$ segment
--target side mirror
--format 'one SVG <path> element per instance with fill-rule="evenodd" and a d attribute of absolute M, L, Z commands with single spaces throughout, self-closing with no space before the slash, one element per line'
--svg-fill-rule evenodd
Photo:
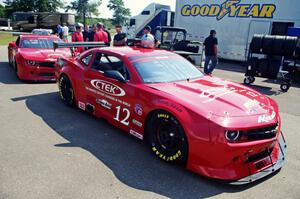
<path fill-rule="evenodd" d="M 123 77 L 119 71 L 113 70 L 108 70 L 104 72 L 104 76 L 110 78 L 117 80 L 123 83 L 126 83 L 126 81 L 124 77 Z"/>

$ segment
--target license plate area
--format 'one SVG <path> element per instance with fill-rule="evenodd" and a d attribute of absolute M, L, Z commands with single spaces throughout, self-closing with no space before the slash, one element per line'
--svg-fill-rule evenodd
<path fill-rule="evenodd" d="M 269 157 L 265 157 L 264 159 L 258 161 L 254 164 L 256 169 L 257 170 L 261 170 L 273 164 L 272 163 L 271 157 L 267 156 Z"/>

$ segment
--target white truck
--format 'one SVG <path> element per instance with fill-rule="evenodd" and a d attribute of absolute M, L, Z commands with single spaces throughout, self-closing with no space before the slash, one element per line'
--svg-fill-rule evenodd
<path fill-rule="evenodd" d="M 206 36 L 208 36 L 211 29 L 216 30 L 219 43 L 219 57 L 232 60 L 245 61 L 247 58 L 249 44 L 254 34 L 286 35 L 288 27 L 294 26 L 295 27 L 300 26 L 300 4 L 299 0 L 222 0 L 176 0 L 175 22 L 175 26 L 185 28 L 188 33 L 187 40 L 197 40 L 203 42 Z"/>

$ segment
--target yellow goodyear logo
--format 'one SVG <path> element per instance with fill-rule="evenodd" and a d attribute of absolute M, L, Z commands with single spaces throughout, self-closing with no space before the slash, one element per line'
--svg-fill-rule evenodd
<path fill-rule="evenodd" d="M 272 4 L 243 4 L 242 5 L 241 0 L 228 0 L 223 3 L 219 5 L 220 4 L 215 4 L 207 5 L 209 4 L 199 5 L 198 4 L 192 5 L 184 5 L 181 10 L 181 15 L 184 16 L 193 16 L 212 17 L 216 17 L 217 20 L 221 20 L 226 16 L 231 17 L 250 18 L 248 17 L 257 18 L 273 18 L 274 13 L 276 9 L 276 5 Z"/>

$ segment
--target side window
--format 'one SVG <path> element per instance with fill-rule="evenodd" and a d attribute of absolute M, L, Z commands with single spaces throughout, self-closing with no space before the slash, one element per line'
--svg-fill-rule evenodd
<path fill-rule="evenodd" d="M 96 56 L 92 65 L 92 68 L 101 72 L 104 72 L 108 70 L 115 70 L 119 72 L 123 75 L 126 80 L 129 80 L 130 78 L 129 72 L 128 71 L 122 60 L 114 56 L 108 55 L 103 54 L 98 52 L 96 55 Z"/>
<path fill-rule="evenodd" d="M 81 59 L 82 63 L 86 66 L 88 66 L 92 58 L 92 54 L 90 54 Z"/>

